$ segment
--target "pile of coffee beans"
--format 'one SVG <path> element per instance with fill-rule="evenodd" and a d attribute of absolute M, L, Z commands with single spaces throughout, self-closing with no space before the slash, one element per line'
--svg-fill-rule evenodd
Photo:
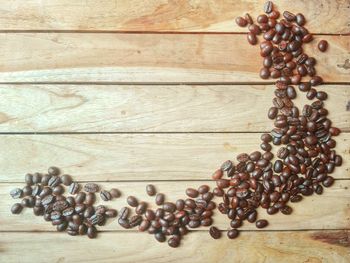
<path fill-rule="evenodd" d="M 213 195 L 208 185 L 201 185 L 198 189 L 190 188 L 186 190 L 187 199 L 178 199 L 175 203 L 171 202 L 166 202 L 164 193 L 156 193 L 156 188 L 152 185 L 146 185 L 146 191 L 149 196 L 155 196 L 155 203 L 158 207 L 156 210 L 148 209 L 148 204 L 145 202 L 139 202 L 136 197 L 132 196 L 127 197 L 127 202 L 130 207 L 134 209 L 136 215 L 130 216 L 130 208 L 124 206 L 119 213 L 118 223 L 126 229 L 138 226 L 139 231 L 143 232 L 147 231 L 148 233 L 153 235 L 158 242 L 165 242 L 169 235 L 168 244 L 171 247 L 178 247 L 183 236 L 187 234 L 189 229 L 194 229 L 203 226 L 210 226 L 213 222 L 212 218 L 214 209 L 216 208 L 216 204 L 212 201 Z"/>
<path fill-rule="evenodd" d="M 210 226 L 209 233 L 215 239 L 221 238 L 221 231 L 212 224 L 213 212 L 216 208 L 229 219 L 230 230 L 226 233 L 230 240 L 239 236 L 239 229 L 245 220 L 254 224 L 260 229 L 268 226 L 268 220 L 258 218 L 257 208 L 262 207 L 270 215 L 278 213 L 289 215 L 293 212 L 289 204 L 301 201 L 306 196 L 323 193 L 324 187 L 330 187 L 335 180 L 330 175 L 336 167 L 342 165 L 342 158 L 334 149 L 337 143 L 332 137 L 340 134 L 340 129 L 333 127 L 323 103 L 328 98 L 328 94 L 315 88 L 324 82 L 316 73 L 316 59 L 304 53 L 303 44 L 312 42 L 313 37 L 304 26 L 307 21 L 302 14 L 294 14 L 288 11 L 283 12 L 281 19 L 272 2 L 268 1 L 264 6 L 264 13 L 258 16 L 255 24 L 249 13 L 235 20 L 240 27 L 248 27 L 247 41 L 254 46 L 259 42 L 258 36 L 262 34 L 263 40 L 260 44 L 260 54 L 263 58 L 263 66 L 259 75 L 263 79 L 276 78 L 275 96 L 272 101 L 273 106 L 268 110 L 267 118 L 274 120 L 274 129 L 269 133 L 262 134 L 260 146 L 261 150 L 237 155 L 237 164 L 230 160 L 225 161 L 212 175 L 212 179 L 216 181 L 217 186 L 211 191 L 208 185 L 202 185 L 198 189 L 190 188 L 186 190 L 187 199 L 180 199 L 175 202 L 166 202 L 164 194 L 158 193 L 153 185 L 146 185 L 146 191 L 149 196 L 155 196 L 155 204 L 159 207 L 154 210 L 149 208 L 147 203 L 129 195 L 126 200 L 129 207 L 124 207 L 120 210 L 118 222 L 125 229 L 137 227 L 139 231 L 151 233 L 159 243 L 168 240 L 169 247 L 178 247 L 182 238 L 191 229 Z M 104 225 L 107 217 L 117 217 L 117 211 L 101 205 L 94 207 L 95 193 L 99 191 L 102 200 L 107 201 L 120 196 L 120 192 L 116 189 L 100 191 L 98 185 L 91 183 L 86 184 L 81 192 L 79 183 L 72 182 L 71 176 L 59 174 L 59 169 L 50 166 L 48 174 L 42 175 L 38 173 L 25 175 L 26 186 L 22 189 L 17 188 L 10 191 L 13 198 L 23 198 L 21 203 L 14 204 L 11 209 L 13 214 L 19 214 L 24 206 L 33 208 L 34 214 L 43 216 L 45 220 L 57 226 L 58 231 L 67 231 L 69 235 L 87 234 L 91 238 L 97 237 L 96 225 Z M 306 92 L 306 98 L 313 101 L 300 110 L 293 102 L 297 95 L 297 88 L 302 92 Z M 317 45 L 320 52 L 325 52 L 328 47 L 327 41 L 321 40 Z M 65 197 L 62 184 L 69 187 L 70 196 Z M 218 205 L 211 199 L 215 196 L 223 199 Z M 272 152 L 273 146 L 278 146 L 275 157 Z"/>
<path fill-rule="evenodd" d="M 25 175 L 25 185 L 22 189 L 18 188 L 11 190 L 10 195 L 15 199 L 23 198 L 20 203 L 15 203 L 11 208 L 12 214 L 19 214 L 24 207 L 33 208 L 33 213 L 37 216 L 43 216 L 44 220 L 49 222 L 56 227 L 57 231 L 67 231 L 68 234 L 73 236 L 86 234 L 90 238 L 95 238 L 97 234 L 96 226 L 103 226 L 106 222 L 107 218 L 112 218 L 117 216 L 117 210 L 113 209 L 109 209 L 103 205 L 94 206 L 96 198 L 96 193 L 100 191 L 101 200 L 107 201 L 120 196 L 120 191 L 117 189 L 111 189 L 110 191 L 100 190 L 98 185 L 94 183 L 88 183 L 84 185 L 83 190 L 81 190 L 81 186 L 78 182 L 73 182 L 71 176 L 66 174 L 60 175 L 60 170 L 55 167 L 50 167 L 47 174 L 43 174 L 37 173 Z M 69 197 L 63 194 L 68 187 Z"/>
<path fill-rule="evenodd" d="M 257 16 L 257 23 L 247 14 L 236 19 L 236 23 L 242 27 L 248 26 L 249 32 L 247 36 L 248 42 L 253 45 L 258 43 L 258 35 L 262 34 L 264 40 L 260 44 L 260 54 L 263 58 L 263 67 L 260 71 L 260 77 L 264 79 L 273 78 L 277 79 L 276 84 L 275 97 L 272 101 L 273 105 L 268 112 L 268 118 L 274 121 L 275 128 L 269 133 L 262 134 L 260 147 L 261 151 L 239 154 L 235 166 L 231 160 L 225 161 L 212 177 L 217 182 L 217 188 L 213 189 L 214 195 L 222 197 L 223 201 L 218 204 L 218 210 L 229 218 L 231 230 L 227 234 L 230 239 L 238 236 L 237 228 L 241 227 L 244 220 L 255 224 L 258 229 L 268 226 L 268 221 L 263 219 L 258 220 L 257 208 L 261 206 L 271 215 L 280 212 L 286 215 L 290 215 L 293 209 L 287 203 L 301 201 L 304 196 L 309 196 L 314 193 L 322 194 L 324 187 L 330 187 L 335 180 L 330 175 L 336 167 L 342 165 L 342 157 L 335 152 L 336 141 L 331 137 L 339 135 L 340 130 L 332 126 L 331 121 L 327 118 L 328 112 L 324 107 L 324 102 L 328 97 L 326 93 L 315 88 L 323 82 L 322 78 L 316 75 L 316 59 L 304 53 L 302 45 L 312 41 L 313 37 L 303 25 L 307 22 L 302 14 L 293 14 L 287 11 L 283 12 L 283 18 L 279 19 L 280 13 L 273 8 L 273 3 L 269 0 L 264 6 L 265 14 Z M 315 100 L 309 105 L 305 105 L 301 110 L 292 103 L 297 95 L 295 84 L 303 92 L 307 92 L 306 97 L 310 100 Z M 220 232 L 216 227 L 212 227 L 209 232 L 215 240 L 220 237 Z M 327 41 L 323 40 L 317 45 L 320 51 L 325 52 L 328 46 Z M 278 147 L 276 161 L 272 152 L 273 145 Z M 310 77 L 306 81 L 302 81 L 306 76 Z"/>

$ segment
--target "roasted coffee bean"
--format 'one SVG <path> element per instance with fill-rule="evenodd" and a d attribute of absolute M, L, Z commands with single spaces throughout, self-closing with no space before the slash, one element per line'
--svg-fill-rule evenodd
<path fill-rule="evenodd" d="M 21 212 L 23 208 L 22 204 L 18 203 L 15 203 L 11 208 L 11 213 L 13 214 L 17 214 L 21 213 Z"/>
<path fill-rule="evenodd" d="M 61 182 L 61 181 L 60 177 L 56 176 L 52 176 L 49 181 L 48 184 L 50 187 L 54 187 L 58 186 Z"/>
<path fill-rule="evenodd" d="M 247 20 L 242 17 L 237 17 L 235 20 L 237 25 L 241 27 L 245 27 L 248 23 Z"/>
<path fill-rule="evenodd" d="M 159 232 L 154 235 L 156 240 L 159 242 L 165 242 L 166 240 L 166 238 L 164 234 L 160 232 Z"/>
<path fill-rule="evenodd" d="M 209 232 L 209 233 L 213 239 L 219 239 L 221 236 L 221 232 L 217 227 L 214 226 L 210 227 Z"/>
<path fill-rule="evenodd" d="M 249 25 L 248 29 L 251 33 L 255 35 L 259 35 L 261 32 L 261 31 L 260 27 L 254 24 L 250 24 L 252 25 Z"/>
<path fill-rule="evenodd" d="M 87 230 L 87 235 L 90 239 L 98 237 L 97 236 L 97 230 L 95 226 L 89 226 Z"/>
<path fill-rule="evenodd" d="M 116 217 L 118 213 L 117 214 L 117 210 L 113 209 L 108 209 L 105 213 L 106 217 L 110 218 L 114 218 Z"/>
<path fill-rule="evenodd" d="M 247 34 L 247 39 L 250 44 L 252 45 L 256 45 L 258 41 L 256 35 L 250 32 Z"/>
<path fill-rule="evenodd" d="M 26 185 L 30 186 L 34 184 L 33 181 L 33 175 L 28 173 L 28 174 L 25 175 L 25 181 Z"/>
<path fill-rule="evenodd" d="M 156 190 L 154 186 L 155 185 L 149 184 L 146 186 L 146 193 L 150 196 L 154 196 L 156 194 Z"/>
<path fill-rule="evenodd" d="M 155 202 L 158 206 L 163 205 L 163 204 L 165 200 L 165 198 L 164 194 L 160 193 L 156 194 Z"/>
<path fill-rule="evenodd" d="M 200 194 L 204 194 L 208 192 L 209 192 L 210 188 L 208 185 L 201 185 L 197 190 Z"/>
<path fill-rule="evenodd" d="M 223 173 L 222 169 L 219 169 L 215 171 L 212 175 L 212 179 L 215 180 L 221 179 L 223 177 Z M 231 165 L 231 167 L 230 170 L 232 167 Z"/>
<path fill-rule="evenodd" d="M 87 193 L 85 199 L 85 204 L 89 206 L 93 205 L 96 199 L 95 193 Z"/>
<path fill-rule="evenodd" d="M 119 218 L 125 220 L 128 218 L 129 213 L 129 209 L 128 207 L 124 207 L 120 210 L 119 214 Z"/>
<path fill-rule="evenodd" d="M 50 204 L 54 202 L 55 201 L 55 197 L 52 195 L 49 195 L 45 196 L 42 200 L 42 205 L 43 205 L 45 206 Z"/>
<path fill-rule="evenodd" d="M 53 176 L 58 176 L 60 172 L 60 170 L 56 167 L 52 167 L 54 166 L 48 168 L 48 174 L 52 175 Z"/>
<path fill-rule="evenodd" d="M 268 79 L 270 75 L 270 73 L 269 69 L 264 67 L 264 69 L 263 67 L 260 71 L 260 78 L 264 79 Z"/>
<path fill-rule="evenodd" d="M 232 228 L 239 228 L 242 224 L 242 223 L 241 219 L 233 219 L 235 220 L 231 220 L 230 225 Z"/>
<path fill-rule="evenodd" d="M 285 206 L 280 209 L 280 210 L 283 214 L 288 215 L 292 213 L 292 208 L 288 206 Z"/>
<path fill-rule="evenodd" d="M 221 189 L 228 188 L 230 185 L 230 180 L 224 179 L 220 179 L 216 181 L 217 187 Z"/>
<path fill-rule="evenodd" d="M 113 188 L 109 191 L 110 193 L 113 198 L 117 198 L 121 196 L 121 192 L 117 189 Z"/>
<path fill-rule="evenodd" d="M 86 192 L 91 193 L 95 193 L 99 191 L 99 186 L 97 184 L 93 183 L 88 183 L 84 185 L 83 190 Z"/>
<path fill-rule="evenodd" d="M 264 12 L 268 14 L 272 12 L 273 8 L 273 3 L 271 1 L 267 1 L 264 5 Z"/>
<path fill-rule="evenodd" d="M 72 182 L 72 179 L 70 175 L 66 174 L 65 174 L 61 176 L 61 181 L 65 186 L 69 186 Z"/>
<path fill-rule="evenodd" d="M 322 183 L 324 187 L 330 187 L 334 182 L 334 178 L 330 176 L 327 176 L 326 178 Z"/>
<path fill-rule="evenodd" d="M 77 194 L 79 190 L 79 184 L 76 182 L 74 182 L 70 184 L 69 189 L 69 193 L 73 195 Z"/>
<path fill-rule="evenodd" d="M 327 50 L 328 46 L 328 42 L 326 40 L 323 40 L 319 41 L 318 45 L 318 49 L 322 52 L 325 52 Z"/>
<path fill-rule="evenodd" d="M 22 189 L 18 188 L 15 188 L 11 190 L 10 193 L 11 197 L 15 199 L 16 198 L 21 198 L 23 196 L 23 192 Z"/>
<path fill-rule="evenodd" d="M 136 208 L 135 210 L 136 214 L 141 215 L 145 213 L 147 208 L 147 203 L 143 202 L 140 202 Z"/>
<path fill-rule="evenodd" d="M 86 193 L 84 192 L 80 192 L 76 195 L 75 200 L 75 202 L 78 204 L 80 204 L 84 202 L 86 197 Z"/>
<path fill-rule="evenodd" d="M 248 13 L 246 13 L 244 19 L 245 17 L 245 19 L 249 25 L 253 24 L 253 21 L 251 17 Z"/>
<path fill-rule="evenodd" d="M 127 203 L 132 207 L 137 207 L 138 205 L 138 200 L 133 196 L 128 196 L 127 199 Z"/>
<path fill-rule="evenodd" d="M 52 191 L 53 194 L 57 196 L 60 195 L 62 195 L 64 192 L 64 190 L 63 186 L 59 185 L 55 187 L 54 187 Z"/>
<path fill-rule="evenodd" d="M 259 228 L 264 228 L 268 225 L 268 221 L 263 219 L 256 221 L 256 227 Z"/>
<path fill-rule="evenodd" d="M 164 211 L 172 213 L 176 210 L 176 207 L 174 203 L 169 202 L 165 202 L 163 205 L 163 207 Z"/>
<path fill-rule="evenodd" d="M 129 222 L 131 227 L 134 227 L 140 225 L 142 221 L 142 217 L 139 215 L 135 215 L 130 218 L 130 222 Z"/>
<path fill-rule="evenodd" d="M 191 188 L 187 188 L 186 191 L 186 195 L 192 198 L 194 198 L 198 197 L 199 193 L 196 189 Z"/>
<path fill-rule="evenodd" d="M 110 194 L 111 193 L 105 190 L 103 190 L 100 192 L 100 196 L 103 201 L 108 201 L 112 199 L 112 195 Z"/>
<path fill-rule="evenodd" d="M 319 76 L 315 76 L 311 78 L 310 82 L 311 86 L 317 86 L 323 83 L 323 79 Z"/>
<path fill-rule="evenodd" d="M 296 18 L 296 16 L 290 12 L 288 11 L 284 11 L 283 13 L 283 17 L 288 21 L 294 21 Z"/>
<path fill-rule="evenodd" d="M 42 177 L 40 173 L 34 173 L 32 179 L 33 184 L 37 184 L 41 183 L 41 181 Z"/>
<path fill-rule="evenodd" d="M 227 237 L 230 239 L 234 239 L 238 237 L 239 233 L 240 232 L 236 229 L 232 229 L 227 232 Z"/>

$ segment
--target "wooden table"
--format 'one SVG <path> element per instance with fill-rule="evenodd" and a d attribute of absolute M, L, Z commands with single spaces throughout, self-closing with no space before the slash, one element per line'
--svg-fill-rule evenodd
<path fill-rule="evenodd" d="M 350 2 L 346 0 L 275 1 L 281 11 L 303 12 L 308 20 L 308 29 L 316 34 L 314 43 L 306 47 L 306 52 L 319 58 L 317 70 L 327 83 L 319 88 L 330 94 L 326 104 L 333 124 L 344 131 L 337 139 L 337 149 L 343 157 L 344 164 L 335 171 L 336 183 L 321 196 L 312 196 L 292 206 L 295 212 L 290 216 L 281 215 L 269 216 L 262 209 L 259 216 L 270 220 L 270 226 L 262 231 L 249 224 L 244 224 L 240 238 L 231 241 L 226 238 L 215 241 L 211 239 L 206 229 L 197 230 L 185 237 L 180 248 L 173 249 L 164 244 L 157 243 L 150 234 L 122 230 L 115 220 L 109 221 L 96 240 L 59 233 L 40 217 L 35 217 L 28 208 L 20 215 L 11 215 L 9 209 L 13 201 L 9 196 L 10 189 L 22 185 L 25 172 L 44 172 L 50 164 L 58 166 L 81 182 L 96 181 L 105 188 L 117 187 L 123 191 L 123 197 L 109 203 L 111 207 L 119 208 L 125 204 L 125 196 L 133 194 L 146 201 L 152 201 L 145 193 L 145 185 L 150 181 L 171 200 L 184 196 L 184 190 L 189 186 L 196 187 L 204 183 L 213 184 L 209 179 L 212 171 L 227 159 L 234 159 L 238 153 L 252 151 L 258 148 L 260 133 L 271 130 L 272 122 L 265 117 L 273 95 L 272 81 L 261 81 L 257 73 L 261 64 L 257 46 L 248 46 L 244 30 L 235 26 L 234 18 L 248 11 L 255 17 L 262 11 L 263 1 L 245 0 L 147 0 L 105 0 L 97 1 L 75 0 L 0 0 L 0 7 L 0 154 L 0 262 L 293 262 L 350 262 L 350 113 L 349 109 L 350 87 Z M 331 46 L 326 53 L 321 53 L 314 48 L 319 39 L 326 39 Z M 225 218 L 217 214 L 214 222 L 225 231 L 230 226 Z M 306 101 L 301 97 L 296 100 L 299 105 Z"/>

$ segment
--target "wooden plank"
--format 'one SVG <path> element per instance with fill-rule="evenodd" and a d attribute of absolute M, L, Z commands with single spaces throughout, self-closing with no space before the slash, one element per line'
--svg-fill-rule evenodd
<path fill-rule="evenodd" d="M 259 48 L 248 44 L 245 35 L 157 34 L 108 34 L 32 33 L 1 33 L 0 38 L 2 45 L 0 52 L 0 82 L 114 82 L 151 83 L 160 82 L 169 83 L 256 82 L 267 83 L 260 79 L 258 74 L 262 61 L 259 57 Z M 346 36 L 318 36 L 313 43 L 305 47 L 306 54 L 319 58 L 317 70 L 326 82 L 350 82 L 349 68 L 347 63 L 350 46 L 350 35 Z M 330 48 L 324 53 L 318 51 L 315 45 L 321 38 L 328 40 Z"/>
<path fill-rule="evenodd" d="M 291 203 L 290 206 L 294 209 L 292 215 L 288 216 L 281 213 L 274 215 L 268 215 L 264 209 L 258 208 L 259 218 L 263 218 L 269 220 L 269 227 L 264 230 L 284 230 L 325 229 L 350 229 L 350 180 L 337 180 L 335 184 L 330 188 L 324 190 L 323 196 L 314 195 L 309 197 L 305 197 L 303 201 L 299 203 Z M 26 209 L 19 215 L 12 215 L 10 212 L 10 206 L 17 201 L 10 197 L 9 193 L 13 188 L 23 186 L 24 184 L 14 183 L 8 184 L 2 183 L 0 186 L 0 218 L 2 231 L 55 231 L 55 227 L 43 220 L 43 217 L 36 217 L 30 209 Z M 125 200 L 128 195 L 134 195 L 140 200 L 148 202 L 151 208 L 157 208 L 154 202 L 154 197 L 149 197 L 145 192 L 146 182 L 104 182 L 98 184 L 104 189 L 117 188 L 122 191 L 122 197 L 108 202 L 101 202 L 98 195 L 97 204 L 103 204 L 119 210 L 127 204 Z M 175 202 L 178 198 L 186 198 L 185 191 L 187 187 L 198 187 L 203 184 L 207 184 L 211 186 L 215 186 L 215 182 L 211 181 L 175 181 L 171 182 L 168 181 L 164 182 L 153 182 L 159 192 L 166 194 L 166 200 Z M 214 219 L 215 225 L 224 230 L 230 229 L 230 220 L 215 209 Z M 98 228 L 102 231 L 113 230 L 124 230 L 114 219 L 110 219 L 105 226 Z M 243 222 L 242 230 L 258 230 L 253 223 Z M 223 198 L 215 198 L 216 203 L 220 203 Z M 207 230 L 209 227 L 202 227 L 195 230 Z"/>
<path fill-rule="evenodd" d="M 105 31 L 141 31 L 160 32 L 164 31 L 181 32 L 242 32 L 242 28 L 238 27 L 234 22 L 235 18 L 248 12 L 254 17 L 262 13 L 265 0 L 238 0 L 234 1 L 220 0 L 203 0 L 199 1 L 189 0 L 174 1 L 158 0 L 151 0 L 146 2 L 134 0 L 103 1 L 63 0 L 27 0 L 25 6 L 21 0 L 1 1 L 0 8 L 2 15 L 0 19 L 0 30 L 72 30 L 87 31 L 92 30 Z M 302 12 L 308 20 L 307 26 L 311 32 L 320 33 L 349 33 L 348 2 L 339 0 L 333 1 L 294 1 L 292 6 L 288 0 L 273 1 L 280 11 L 288 10 L 295 13 Z"/>
<path fill-rule="evenodd" d="M 207 180 L 216 169 L 227 159 L 235 159 L 236 155 L 243 152 L 249 153 L 259 149 L 261 134 L 238 133 L 234 134 L 90 134 L 68 135 L 0 135 L 0 148 L 3 153 L 0 159 L 0 182 L 22 182 L 24 174 L 28 172 L 45 172 L 49 166 L 54 165 L 62 168 L 65 173 L 72 174 L 78 181 L 99 181 L 152 180 Z M 350 138 L 350 133 L 343 133 L 338 138 L 337 152 L 343 156 L 343 166 L 335 169 L 334 178 L 350 178 L 349 148 Z"/>
<path fill-rule="evenodd" d="M 272 103 L 274 86 L 253 85 L 227 86 L 128 86 L 92 85 L 0 85 L 0 132 L 175 132 L 262 132 L 271 130 L 273 122 L 267 118 L 267 112 Z M 335 126 L 340 128 L 344 131 L 350 131 L 350 111 L 345 110 L 350 96 L 350 87 L 345 85 L 324 85 L 318 89 L 325 91 L 330 95 L 325 104 L 330 113 L 329 117 Z M 305 93 L 300 93 L 294 104 L 301 108 L 304 104 L 311 103 L 305 97 Z"/>
<path fill-rule="evenodd" d="M 257 263 L 262 262 L 277 263 L 281 262 L 290 263 L 300 262 L 317 263 L 321 262 L 326 263 L 346 263 L 350 261 L 349 246 L 350 231 L 296 231 L 291 232 L 243 232 L 237 240 L 230 240 L 225 237 L 218 240 L 213 240 L 208 233 L 202 232 L 187 235 L 178 249 L 171 248 L 165 243 L 156 242 L 152 236 L 145 233 L 105 233 L 93 241 L 85 237 L 73 237 L 60 233 L 9 233 L 0 236 L 1 256 L 4 262 L 42 262 L 87 262 L 118 262 L 122 263 L 137 262 L 162 263 L 177 262 L 189 263 L 218 262 L 230 262 L 234 263 L 243 262 Z"/>

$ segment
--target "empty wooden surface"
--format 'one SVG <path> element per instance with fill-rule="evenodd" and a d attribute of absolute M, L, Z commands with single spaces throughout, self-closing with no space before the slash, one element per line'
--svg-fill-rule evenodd
<path fill-rule="evenodd" d="M 211 174 L 224 160 L 233 159 L 241 152 L 251 152 L 259 148 L 261 134 L 270 130 L 274 124 L 266 116 L 273 94 L 272 80 L 262 81 L 257 74 L 261 66 L 258 46 L 248 46 L 244 29 L 237 27 L 233 19 L 248 12 L 254 17 L 262 12 L 263 0 L 151 0 L 147 1 L 127 0 L 103 1 L 63 0 L 0 0 L 0 262 L 232 262 L 350 262 L 350 165 L 349 161 L 350 149 L 350 56 L 350 2 L 346 0 L 273 1 L 280 11 L 301 12 L 306 16 L 309 31 L 317 34 L 314 41 L 305 47 L 306 54 L 317 57 L 317 72 L 328 84 L 316 89 L 325 91 L 330 95 L 325 104 L 333 124 L 344 132 L 337 138 L 337 152 L 343 156 L 343 165 L 335 170 L 335 184 L 320 196 L 314 195 L 292 205 L 294 211 L 289 217 L 282 214 L 269 217 L 263 209 L 259 209 L 259 217 L 269 219 L 270 226 L 262 231 L 245 222 L 238 240 L 213 240 L 205 228 L 197 229 L 185 237 L 180 248 L 174 249 L 155 241 L 152 235 L 121 229 L 115 220 L 109 220 L 96 240 L 55 232 L 53 226 L 26 209 L 19 215 L 11 215 L 10 208 L 15 201 L 9 195 L 10 189 L 23 185 L 24 174 L 28 172 L 44 172 L 51 165 L 59 166 L 79 182 L 95 181 L 105 189 L 116 187 L 122 191 L 122 197 L 104 204 L 117 209 L 125 205 L 125 197 L 132 194 L 153 204 L 153 199 L 145 195 L 145 185 L 151 182 L 172 201 L 185 197 L 185 189 L 203 184 L 216 185 L 210 179 Z M 230 222 L 217 212 L 213 218 L 225 236 Z M 329 50 L 323 54 L 315 48 L 320 38 L 329 41 Z M 309 102 L 300 91 L 295 102 L 299 107 Z"/>

